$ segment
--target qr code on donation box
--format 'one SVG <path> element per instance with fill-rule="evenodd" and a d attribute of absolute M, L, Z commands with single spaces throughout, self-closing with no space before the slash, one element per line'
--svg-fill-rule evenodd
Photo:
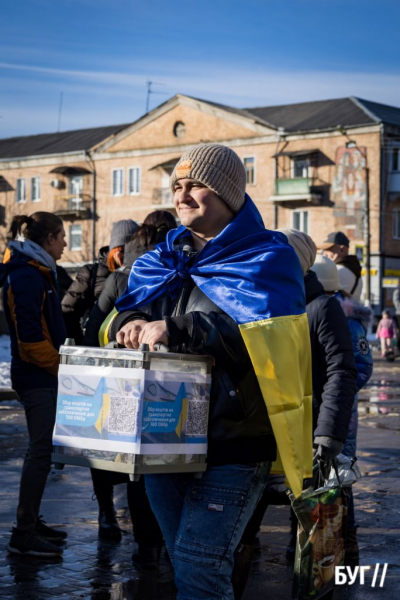
<path fill-rule="evenodd" d="M 189 400 L 188 405 L 188 412 L 186 430 L 186 435 L 207 435 L 208 415 L 209 403 L 204 401 L 194 400 Z"/>
<path fill-rule="evenodd" d="M 137 400 L 131 396 L 110 396 L 110 409 L 108 427 L 108 431 L 112 433 L 129 434 L 134 434 L 136 430 Z"/>

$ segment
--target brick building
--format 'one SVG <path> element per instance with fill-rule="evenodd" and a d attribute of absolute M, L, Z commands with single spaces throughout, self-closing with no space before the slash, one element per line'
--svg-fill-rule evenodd
<path fill-rule="evenodd" d="M 162 208 L 174 211 L 168 181 L 173 168 L 181 154 L 194 144 L 201 142 L 217 142 L 231 146 L 243 160 L 247 174 L 249 193 L 259 208 L 268 228 L 293 227 L 308 232 L 319 244 L 330 231 L 341 229 L 351 240 L 351 250 L 362 256 L 365 251 L 367 202 L 370 207 L 369 219 L 371 236 L 371 300 L 376 309 L 390 304 L 390 289 L 382 289 L 382 280 L 391 276 L 393 286 L 400 272 L 400 109 L 363 100 L 351 98 L 242 110 L 178 94 L 132 124 L 0 140 L 0 238 L 4 249 L 7 227 L 13 215 L 41 210 L 56 212 L 64 219 L 68 236 L 68 248 L 64 255 L 64 265 L 71 267 L 92 259 L 100 247 L 108 243 L 111 227 L 116 220 L 129 217 L 141 221 L 153 209 Z"/>

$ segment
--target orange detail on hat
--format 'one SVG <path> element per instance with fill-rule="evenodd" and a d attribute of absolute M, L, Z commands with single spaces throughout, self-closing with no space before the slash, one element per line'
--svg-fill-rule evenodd
<path fill-rule="evenodd" d="M 183 178 L 189 173 L 192 168 L 192 161 L 188 160 L 183 160 L 178 166 L 176 170 L 177 179 L 178 178 Z"/>

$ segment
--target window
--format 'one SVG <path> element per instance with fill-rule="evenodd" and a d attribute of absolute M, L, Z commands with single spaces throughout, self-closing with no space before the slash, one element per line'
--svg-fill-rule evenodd
<path fill-rule="evenodd" d="M 246 183 L 252 185 L 250 184 L 255 184 L 255 158 L 253 157 L 248 157 L 243 159 L 243 163 L 245 168 L 246 174 Z"/>
<path fill-rule="evenodd" d="M 25 178 L 21 178 L 16 180 L 16 201 L 19 202 L 26 202 L 26 180 Z"/>
<path fill-rule="evenodd" d="M 396 239 L 400 239 L 400 210 L 395 210 L 397 211 L 393 211 L 393 238 Z"/>
<path fill-rule="evenodd" d="M 132 195 L 136 195 L 140 194 L 140 187 L 141 171 L 140 167 L 133 167 L 129 169 L 128 174 L 128 180 L 129 194 Z"/>
<path fill-rule="evenodd" d="M 400 169 L 400 162 L 399 158 L 400 148 L 396 147 L 398 148 L 393 148 L 392 153 L 392 171 L 399 171 Z"/>
<path fill-rule="evenodd" d="M 124 174 L 123 169 L 114 169 L 112 172 L 112 195 L 115 196 L 121 196 L 123 195 L 124 187 Z"/>
<path fill-rule="evenodd" d="M 310 158 L 302 156 L 304 157 L 292 157 L 292 178 L 308 178 L 309 176 Z"/>
<path fill-rule="evenodd" d="M 308 222 L 308 211 L 293 211 L 292 216 L 292 224 L 293 228 L 298 230 L 304 233 L 308 234 L 309 225 Z"/>
<path fill-rule="evenodd" d="M 40 201 L 41 197 L 41 186 L 40 177 L 32 177 L 31 180 L 31 198 L 32 202 Z"/>
<path fill-rule="evenodd" d="M 178 138 L 180 138 L 184 136 L 186 132 L 186 127 L 184 123 L 180 121 L 177 121 L 174 125 L 173 130 L 174 136 Z"/>
<path fill-rule="evenodd" d="M 70 250 L 81 250 L 82 246 L 82 226 L 80 225 L 70 225 L 69 238 L 70 246 Z"/>
<path fill-rule="evenodd" d="M 69 190 L 70 194 L 72 194 L 76 197 L 81 197 L 81 196 L 83 189 L 83 177 L 81 176 L 71 176 L 69 182 Z"/>

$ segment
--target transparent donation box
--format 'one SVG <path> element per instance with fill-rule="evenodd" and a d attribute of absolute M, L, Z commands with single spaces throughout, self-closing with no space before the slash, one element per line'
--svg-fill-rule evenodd
<path fill-rule="evenodd" d="M 133 478 L 148 473 L 202 472 L 206 469 L 207 432 L 211 378 L 211 369 L 214 362 L 211 357 L 163 352 L 152 352 L 139 350 L 62 346 L 60 350 L 61 359 L 59 378 L 56 421 L 53 436 L 53 450 L 52 459 L 58 469 L 67 464 L 90 467 L 128 474 Z"/>

